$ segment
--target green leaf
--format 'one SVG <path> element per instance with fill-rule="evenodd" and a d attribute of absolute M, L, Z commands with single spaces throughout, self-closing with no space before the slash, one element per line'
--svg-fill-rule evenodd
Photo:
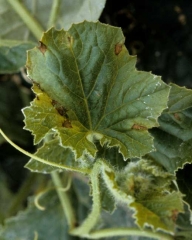
<path fill-rule="evenodd" d="M 0 60 L 1 64 L 0 69 L 0 73 L 11 73 L 19 71 L 19 68 L 24 67 L 26 60 L 26 51 L 34 46 L 36 41 L 34 37 L 33 33 L 30 32 L 31 28 L 31 24 L 33 26 L 33 22 L 36 22 L 39 27 L 35 32 L 35 26 L 33 29 L 35 36 L 41 36 L 43 29 L 47 29 L 54 25 L 55 25 L 59 28 L 63 28 L 68 29 L 72 23 L 80 22 L 84 20 L 95 21 L 98 19 L 104 7 L 106 0 L 97 0 L 99 1 L 89 0 L 90 1 L 84 0 L 79 1 L 73 0 L 64 0 L 58 1 L 57 6 L 54 5 L 54 1 L 49 0 L 45 1 L 29 1 L 25 0 L 21 2 L 22 1 L 15 1 L 15 4 L 11 1 L 0 0 L 1 11 L 0 14 L 1 21 L 0 22 Z M 17 5 L 17 13 L 13 7 L 13 6 Z M 28 19 L 28 15 L 30 15 L 31 19 Z M 23 15 L 26 10 L 27 14 Z M 34 42 L 28 42 L 29 40 Z M 20 6 L 18 9 L 18 5 Z"/>
<path fill-rule="evenodd" d="M 26 61 L 26 51 L 29 49 L 34 47 L 35 45 L 34 43 L 25 41 L 4 40 L 0 39 L 0 63 L 1 61 L 0 69 L 0 73 L 11 73 L 18 72 L 20 68 L 24 66 Z"/>
<path fill-rule="evenodd" d="M 23 212 L 19 212 L 17 216 L 10 218 L 6 220 L 5 225 L 1 234 L 1 239 L 4 240 L 27 239 L 31 240 L 38 239 L 46 240 L 50 239 L 54 240 L 63 239 L 69 240 L 76 239 L 68 234 L 68 230 L 67 223 L 55 192 L 52 192 L 41 198 L 41 205 L 45 207 L 45 211 L 39 210 L 34 204 L 31 198 L 28 208 Z"/>
<path fill-rule="evenodd" d="M 184 213 L 180 213 L 178 216 L 177 223 L 177 227 L 175 235 L 177 240 L 186 240 L 191 239 L 192 233 L 192 224 L 190 220 L 191 218 L 191 212 L 188 205 L 186 203 L 184 206 Z"/>
<path fill-rule="evenodd" d="M 66 1 L 61 1 L 61 7 L 62 11 L 59 12 L 58 21 L 58 26 L 67 30 L 71 27 L 72 24 L 82 22 L 83 20 L 94 21 L 98 20 L 102 12 L 106 2 L 106 0 L 100 0 L 94 1 L 96 0 L 92 0 L 86 1 L 88 0 L 79 1 L 79 2 L 75 0 L 70 0 Z"/>
<path fill-rule="evenodd" d="M 147 154 L 151 157 L 157 162 L 166 168 L 168 172 L 175 173 L 178 168 L 182 168 L 187 163 L 192 163 L 191 153 L 192 141 L 191 142 L 192 134 L 192 90 L 187 89 L 183 87 L 175 86 L 177 85 L 172 84 L 168 104 L 169 108 L 160 116 L 158 120 L 160 125 L 159 129 L 153 129 L 150 131 L 154 139 L 154 144 L 157 151 Z"/>
<path fill-rule="evenodd" d="M 161 167 L 149 160 L 144 159 L 140 159 L 140 160 L 128 163 L 125 169 L 120 172 L 113 173 L 105 173 L 108 175 L 108 179 L 104 178 L 109 189 L 113 193 L 113 197 L 118 201 L 123 202 L 127 202 L 128 204 L 135 212 L 134 216 L 137 224 L 140 228 L 144 228 L 148 226 L 152 227 L 156 231 L 160 229 L 169 232 L 173 233 L 175 226 L 175 221 L 177 217 L 178 213 L 183 211 L 183 207 L 182 194 L 179 192 L 175 192 L 172 184 L 172 180 L 174 180 L 174 176 L 168 173 Z M 132 198 L 132 201 L 128 203 L 128 198 Z M 128 197 L 124 197 L 125 194 Z"/>
<path fill-rule="evenodd" d="M 148 156 L 157 162 L 161 165 L 169 172 L 173 174 L 175 174 L 175 172 L 178 168 L 182 168 L 184 164 L 188 161 L 190 161 L 189 156 L 189 150 L 184 153 L 184 151 L 182 151 L 183 142 L 182 140 L 178 138 L 159 129 L 154 129 L 150 131 L 152 135 L 154 138 L 154 145 L 156 149 L 156 151 L 148 154 Z"/>
<path fill-rule="evenodd" d="M 83 20 L 96 21 L 99 17 L 104 7 L 106 0 L 97 0 L 99 1 L 89 0 L 90 1 L 84 0 L 79 1 L 73 0 L 60 0 L 59 3 L 58 8 L 56 12 L 56 16 L 55 23 L 58 28 L 63 28 L 68 29 L 72 23 L 77 23 L 83 21 Z M 0 38 L 4 39 L 21 40 L 34 40 L 34 38 L 30 32 L 28 28 L 19 15 L 17 14 L 9 3 L 10 1 L 0 0 L 1 9 L 0 18 L 1 16 L 0 28 L 1 30 L 0 34 Z M 53 1 L 49 0 L 45 1 L 37 1 L 33 0 L 31 1 L 23 0 L 21 3 L 24 8 L 33 16 L 44 29 L 50 28 L 49 23 Z"/>
<path fill-rule="evenodd" d="M 192 125 L 191 121 L 192 117 L 192 90 L 172 84 L 168 103 L 168 110 L 167 110 L 160 116 L 159 120 L 160 128 L 164 131 L 181 139 L 184 141 L 186 141 L 192 138 Z"/>
<path fill-rule="evenodd" d="M 170 84 L 171 88 L 169 100 L 168 105 L 168 112 L 170 113 L 179 112 L 191 107 L 192 107 L 192 91 L 191 89 L 187 89 L 184 87 L 180 87 L 174 84 Z"/>
<path fill-rule="evenodd" d="M 141 202 L 137 202 L 131 203 L 131 207 L 133 207 L 136 211 L 137 212 L 133 215 L 136 219 L 136 223 L 142 228 L 149 226 L 156 230 L 163 230 L 167 232 L 174 233 L 175 226 L 175 222 L 177 218 L 178 213 L 183 211 L 182 195 L 178 192 L 173 192 L 164 196 L 160 196 L 151 198 L 146 201 Z"/>
<path fill-rule="evenodd" d="M 64 109 L 57 104 L 56 108 L 55 106 L 55 102 L 48 97 L 46 93 L 42 92 L 35 84 L 33 88 L 34 93 L 36 93 L 36 97 L 34 101 L 32 102 L 30 107 L 27 107 L 22 110 L 24 114 L 24 115 L 28 116 L 25 119 L 25 129 L 29 129 L 30 128 L 34 136 L 34 144 L 37 144 L 41 142 L 47 133 L 48 134 L 54 127 L 58 126 L 58 127 L 63 125 L 66 119 L 67 118 L 63 115 L 64 113 Z"/>
<path fill-rule="evenodd" d="M 58 139 L 55 139 L 48 142 L 47 142 L 40 148 L 38 150 L 34 155 L 44 159 L 45 160 L 50 164 L 48 165 L 32 159 L 24 166 L 26 167 L 32 171 L 37 172 L 45 173 L 49 173 L 55 170 L 62 170 L 60 167 L 67 168 L 65 169 L 70 170 L 84 172 L 89 172 L 90 169 L 92 165 L 90 160 L 89 162 L 87 158 L 75 160 L 74 154 L 72 153 L 70 149 L 67 149 L 60 146 L 59 143 Z M 55 167 L 50 165 L 52 163 L 57 163 L 59 167 Z"/>
<path fill-rule="evenodd" d="M 109 147 L 117 146 L 125 159 L 132 157 L 143 155 L 153 150 L 152 138 L 147 130 L 158 125 L 157 118 L 166 106 L 169 91 L 169 87 L 161 81 L 160 77 L 155 76 L 150 73 L 136 71 L 135 66 L 136 59 L 128 54 L 127 50 L 124 45 L 124 38 L 120 29 L 99 23 L 93 23 L 85 22 L 72 26 L 68 32 L 63 31 L 65 30 L 58 31 L 53 28 L 46 32 L 41 40 L 41 46 L 28 52 L 27 66 L 29 75 L 39 87 L 43 91 L 46 93 L 50 100 L 56 102 L 68 111 L 66 117 L 71 124 L 66 126 L 61 126 L 60 122 L 53 129 L 58 132 L 61 139 L 61 144 L 65 147 L 73 149 L 77 158 L 81 157 L 85 150 L 94 157 L 96 153 L 95 140 L 99 140 L 102 146 L 105 144 Z M 36 138 L 39 133 L 35 131 L 33 122 L 28 121 L 27 129 L 33 132 Z M 38 129 L 42 127 L 41 120 L 35 122 Z M 44 113 L 43 106 L 37 108 L 39 114 Z M 48 132 L 51 128 L 49 122 L 46 126 Z M 25 118 L 28 119 L 28 115 L 25 111 Z"/>
<path fill-rule="evenodd" d="M 192 121 L 191 123 L 192 115 L 192 108 L 187 108 L 189 109 L 178 111 L 178 112 L 173 114 L 171 113 L 163 113 L 159 119 L 160 128 L 164 131 L 184 141 L 190 140 L 192 137 Z"/>

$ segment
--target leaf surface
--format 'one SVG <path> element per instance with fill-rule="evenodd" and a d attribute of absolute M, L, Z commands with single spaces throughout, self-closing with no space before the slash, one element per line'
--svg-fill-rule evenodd
<path fill-rule="evenodd" d="M 46 143 L 40 148 L 38 150 L 35 154 L 35 156 L 37 156 L 47 161 L 47 164 L 42 163 L 33 159 L 32 159 L 24 166 L 34 172 L 49 173 L 55 170 L 63 170 L 61 169 L 65 168 L 68 170 L 78 171 L 83 172 L 88 172 L 90 169 L 92 165 L 91 166 L 91 161 L 88 161 L 88 159 L 81 159 L 75 160 L 75 156 L 74 155 L 71 151 L 70 149 L 67 149 L 60 146 L 57 138 Z M 50 165 L 53 163 L 55 163 L 59 165 L 56 167 Z"/>
<path fill-rule="evenodd" d="M 181 87 L 174 84 L 170 84 L 171 88 L 171 90 L 168 105 L 168 112 L 172 113 L 175 112 L 181 111 L 186 109 L 192 107 L 192 92 L 191 90 L 184 87 Z"/>
<path fill-rule="evenodd" d="M 99 17 L 105 5 L 106 0 L 100 0 L 96 1 L 92 0 L 83 0 L 79 1 L 73 0 L 61 0 L 59 6 L 56 19 L 56 26 L 59 28 L 63 28 L 68 29 L 72 23 L 77 23 L 83 21 L 83 20 L 96 21 Z M 17 13 L 13 9 L 9 3 L 9 2 L 4 0 L 0 0 L 1 10 L 0 15 L 1 19 L 0 26 L 1 31 L 0 34 L 0 39 L 21 40 L 35 40 L 31 33 L 30 33 L 28 28 Z M 47 24 L 49 24 L 49 20 L 51 12 L 53 1 L 49 0 L 45 1 L 37 1 L 33 0 L 31 1 L 27 0 L 23 0 L 22 3 L 24 8 L 26 8 L 29 12 L 39 23 L 45 30 L 51 27 Z"/>
<path fill-rule="evenodd" d="M 169 99 L 168 105 L 168 109 L 162 113 L 158 120 L 160 125 L 159 129 L 153 129 L 150 131 L 154 138 L 154 144 L 157 151 L 148 154 L 153 158 L 153 159 L 165 167 L 169 172 L 174 173 L 178 168 L 182 168 L 186 163 L 191 163 L 192 161 L 191 155 L 192 143 L 191 138 L 192 140 L 192 90 L 177 86 L 172 83 Z"/>
<path fill-rule="evenodd" d="M 31 240 L 36 239 L 48 240 L 46 239 L 58 240 L 59 238 L 69 240 L 76 239 L 68 234 L 68 230 L 67 223 L 60 204 L 57 197 L 55 193 L 51 192 L 44 197 L 41 201 L 42 206 L 46 207 L 45 211 L 38 210 L 31 199 L 28 207 L 25 211 L 19 212 L 17 216 L 7 219 L 4 227 L 1 233 L 1 240 L 20 239 L 27 239 Z"/>
<path fill-rule="evenodd" d="M 0 4 L 1 8 L 0 15 L 1 20 L 0 23 L 0 60 L 1 64 L 0 69 L 0 73 L 11 73 L 19 71 L 19 69 L 25 65 L 26 59 L 26 50 L 30 49 L 36 44 L 36 40 L 26 24 L 23 21 L 21 17 L 17 14 L 9 3 L 10 1 L 0 0 Z M 96 1 L 92 0 L 83 0 L 79 1 L 73 0 L 60 0 L 54 23 L 50 23 L 50 18 L 53 1 L 49 0 L 45 1 L 27 0 L 23 0 L 21 3 L 24 9 L 26 9 L 42 28 L 43 29 L 48 29 L 53 24 L 59 28 L 63 28 L 68 29 L 72 23 L 80 22 L 84 20 L 95 21 L 98 19 L 105 5 L 106 0 L 100 0 Z"/>
<path fill-rule="evenodd" d="M 183 206 L 181 194 L 178 192 L 173 192 L 167 195 L 164 196 L 154 197 L 145 201 L 141 202 L 137 202 L 131 203 L 131 207 L 132 207 L 137 211 L 134 215 L 135 219 L 136 217 L 136 222 L 139 226 L 143 228 L 149 226 L 156 230 L 160 229 L 171 233 L 174 233 L 176 219 L 178 214 L 183 211 Z"/>
<path fill-rule="evenodd" d="M 140 156 L 153 150 L 152 138 L 148 132 L 148 129 L 158 125 L 157 118 L 166 106 L 167 99 L 169 91 L 169 87 L 161 81 L 160 77 L 158 77 L 146 72 L 138 72 L 135 68 L 135 58 L 130 56 L 124 46 L 124 38 L 120 29 L 99 23 L 94 23 L 84 22 L 71 27 L 67 33 L 65 30 L 58 31 L 53 28 L 46 32 L 41 40 L 41 46 L 28 52 L 27 66 L 29 75 L 39 87 L 51 100 L 59 103 L 63 108 L 67 110 L 67 118 L 70 122 L 70 125 L 64 126 L 59 125 L 54 128 L 58 133 L 61 139 L 61 144 L 74 150 L 77 158 L 81 156 L 86 148 L 90 155 L 95 156 L 96 152 L 94 141 L 99 140 L 102 145 L 106 144 L 108 147 L 117 146 L 125 159 L 131 157 Z M 33 123 L 29 121 L 27 128 L 37 134 L 34 130 Z M 36 126 L 41 130 L 41 121 L 36 121 Z M 43 106 L 38 109 L 39 114 L 43 110 Z M 46 126 L 47 130 L 51 129 L 48 122 Z M 25 111 L 26 119 L 28 116 Z M 31 104 L 35 106 L 36 102 Z"/>
<path fill-rule="evenodd" d="M 26 51 L 29 49 L 34 47 L 36 43 L 24 41 L 20 41 L 4 40 L 0 39 L 0 61 L 1 63 L 0 68 L 0 72 L 1 74 L 6 73 L 11 73 L 18 72 L 20 68 L 24 66 L 25 65 L 26 57 Z"/>
<path fill-rule="evenodd" d="M 174 176 L 166 172 L 163 168 L 149 160 L 144 159 L 140 159 L 140 160 L 128 163 L 125 169 L 120 172 L 113 173 L 106 172 L 105 173 L 109 178 L 103 177 L 106 183 L 114 198 L 118 201 L 126 203 L 135 211 L 134 217 L 138 226 L 143 229 L 150 226 L 153 230 L 157 231 L 160 229 L 172 233 L 174 232 L 175 224 L 176 219 L 178 214 L 183 211 L 183 205 L 182 194 L 179 192 L 175 192 L 173 188 L 172 183 Z M 128 199 L 132 199 L 132 201 L 128 202 Z"/>

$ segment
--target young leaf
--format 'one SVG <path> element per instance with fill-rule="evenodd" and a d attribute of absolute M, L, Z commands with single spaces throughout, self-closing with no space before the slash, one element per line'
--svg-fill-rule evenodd
<path fill-rule="evenodd" d="M 149 160 L 142 159 L 140 160 L 128 163 L 125 169 L 119 172 L 113 172 L 111 168 L 111 173 L 106 166 L 103 176 L 105 182 L 117 202 L 123 202 L 128 204 L 135 212 L 134 216 L 139 227 L 144 228 L 148 226 L 152 227 L 156 231 L 160 229 L 172 233 L 174 232 L 175 223 L 178 213 L 183 211 L 182 193 L 173 191 L 171 186 L 174 176 L 164 171 L 163 168 L 153 163 Z"/>
<path fill-rule="evenodd" d="M 102 146 L 105 144 L 109 147 L 117 146 L 125 159 L 130 157 L 141 156 L 153 150 L 152 138 L 148 132 L 148 129 L 158 125 L 157 118 L 166 106 L 169 88 L 160 78 L 149 73 L 136 71 L 135 66 L 136 59 L 128 54 L 127 50 L 124 45 L 124 38 L 120 29 L 99 23 L 93 23 L 85 22 L 72 26 L 67 33 L 65 30 L 58 31 L 53 28 L 46 32 L 41 40 L 41 46 L 28 52 L 27 69 L 30 76 L 43 92 L 45 92 L 51 101 L 55 101 L 65 109 L 67 110 L 67 118 L 70 124 L 62 127 L 59 122 L 53 129 L 58 132 L 63 146 L 73 149 L 77 158 L 81 157 L 86 149 L 90 155 L 95 156 L 96 152 L 94 141 L 99 140 Z M 27 127 L 33 134 L 37 136 L 33 122 L 29 120 Z M 48 132 L 52 127 L 48 121 L 46 127 Z M 42 105 L 38 110 L 39 114 L 44 111 Z M 42 120 L 37 123 L 40 129 Z M 25 112 L 26 120 L 28 117 L 27 111 Z M 36 102 L 32 104 L 35 106 Z"/>

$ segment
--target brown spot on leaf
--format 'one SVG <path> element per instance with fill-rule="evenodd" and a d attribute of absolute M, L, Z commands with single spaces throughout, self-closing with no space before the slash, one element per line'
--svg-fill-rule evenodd
<path fill-rule="evenodd" d="M 73 44 L 73 37 L 69 35 L 67 35 L 67 40 L 69 44 L 69 46 L 72 46 Z"/>
<path fill-rule="evenodd" d="M 174 116 L 176 120 L 181 121 L 181 119 L 178 113 L 174 113 Z"/>
<path fill-rule="evenodd" d="M 36 96 L 36 99 L 39 100 L 40 100 L 39 96 Z"/>
<path fill-rule="evenodd" d="M 64 114 L 64 109 L 61 105 L 60 107 L 56 107 L 56 109 L 61 116 L 65 115 Z"/>
<path fill-rule="evenodd" d="M 56 107 L 55 108 L 61 116 L 63 116 L 68 119 L 67 111 L 69 111 L 64 107 L 60 105 L 62 104 L 59 104 L 56 100 L 52 99 L 51 104 L 54 106 L 52 107 Z"/>
<path fill-rule="evenodd" d="M 119 43 L 118 42 L 115 46 L 115 54 L 118 55 L 122 50 L 123 44 Z"/>
<path fill-rule="evenodd" d="M 43 42 L 39 41 L 40 42 L 40 46 L 38 48 L 44 55 L 45 51 L 46 53 L 47 47 Z"/>
<path fill-rule="evenodd" d="M 72 128 L 72 127 L 71 123 L 69 119 L 67 119 L 63 122 L 62 126 L 66 128 Z"/>
<path fill-rule="evenodd" d="M 138 124 L 134 124 L 132 127 L 132 129 L 139 130 L 146 130 L 148 129 L 144 126 Z"/>
<path fill-rule="evenodd" d="M 57 101 L 53 99 L 51 102 L 52 105 L 55 106 L 59 103 Z"/>
<path fill-rule="evenodd" d="M 69 36 L 67 38 L 70 44 L 72 42 L 72 38 L 73 37 Z"/>
<path fill-rule="evenodd" d="M 176 222 L 179 212 L 177 209 L 173 209 L 175 210 L 172 210 L 172 212 L 171 219 L 174 221 L 172 222 Z"/>

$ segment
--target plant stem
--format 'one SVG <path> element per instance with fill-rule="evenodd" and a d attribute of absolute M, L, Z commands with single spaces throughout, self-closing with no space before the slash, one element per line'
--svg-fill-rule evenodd
<path fill-rule="evenodd" d="M 59 14 L 59 9 L 61 1 L 62 0 L 54 0 L 53 2 L 51 11 L 48 24 L 48 28 L 53 27 L 55 25 L 57 18 L 57 17 Z"/>
<path fill-rule="evenodd" d="M 101 209 L 100 197 L 99 182 L 99 177 L 100 171 L 101 165 L 100 167 L 100 162 L 96 162 L 94 166 L 90 175 L 90 179 L 92 188 L 93 201 L 92 210 L 91 212 L 82 224 L 81 226 L 74 229 L 70 232 L 70 234 L 82 237 L 82 236 L 86 236 L 95 225 L 97 222 L 100 215 Z"/>
<path fill-rule="evenodd" d="M 70 202 L 70 200 L 67 193 L 60 190 L 61 188 L 62 190 L 63 186 L 58 173 L 59 172 L 53 171 L 51 174 L 52 179 L 54 184 L 56 188 L 57 193 L 61 203 L 64 213 L 66 216 L 67 221 L 69 226 L 69 229 L 73 229 L 75 226 L 76 221 L 74 213 L 72 206 Z"/>
<path fill-rule="evenodd" d="M 107 237 L 124 236 L 139 236 L 152 238 L 160 240 L 172 240 L 174 239 L 173 236 L 166 234 L 157 232 L 153 232 L 148 230 L 143 231 L 139 229 L 131 228 L 111 228 L 107 229 L 104 229 L 93 232 L 85 236 L 86 237 L 90 239 L 97 239 Z"/>
<path fill-rule="evenodd" d="M 8 0 L 9 3 L 14 10 L 20 17 L 30 30 L 37 39 L 38 40 L 39 40 L 43 32 L 44 31 L 42 27 L 38 22 L 30 13 L 23 5 L 20 1 L 16 0 Z"/>

